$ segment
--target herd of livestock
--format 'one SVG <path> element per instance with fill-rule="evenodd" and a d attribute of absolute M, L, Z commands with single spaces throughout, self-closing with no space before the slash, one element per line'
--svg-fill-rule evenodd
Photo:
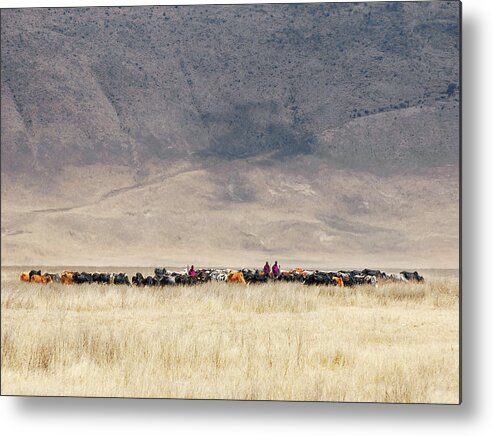
<path fill-rule="evenodd" d="M 64 271 L 60 274 L 47 272 L 42 274 L 40 269 L 21 273 L 20 281 L 46 284 L 55 282 L 68 285 L 75 284 L 106 284 L 144 286 L 157 286 L 194 285 L 213 281 L 221 281 L 231 283 L 241 283 L 246 284 L 263 283 L 276 281 L 285 282 L 296 282 L 308 285 L 330 285 L 344 287 L 367 284 L 376 286 L 378 282 L 423 282 L 423 278 L 417 271 L 411 272 L 403 271 L 398 274 L 390 274 L 383 271 L 370 269 L 331 272 L 298 268 L 287 271 L 280 271 L 278 275 L 266 274 L 262 271 L 249 269 L 236 270 L 222 269 L 200 269 L 192 276 L 186 272 L 174 272 L 168 271 L 164 268 L 155 268 L 153 276 L 145 276 L 138 271 L 130 280 L 126 273 L 113 273 Z"/>

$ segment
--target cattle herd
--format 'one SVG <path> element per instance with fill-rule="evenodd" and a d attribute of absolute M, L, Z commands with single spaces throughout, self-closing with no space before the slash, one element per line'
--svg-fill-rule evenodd
<path fill-rule="evenodd" d="M 44 272 L 42 275 L 41 270 L 33 270 L 21 273 L 20 281 L 46 284 L 55 282 L 68 285 L 75 284 L 105 284 L 141 286 L 153 287 L 158 286 L 194 285 L 214 281 L 221 281 L 231 283 L 256 284 L 278 281 L 283 282 L 297 282 L 306 285 L 328 285 L 344 287 L 367 284 L 376 286 L 378 282 L 424 282 L 423 278 L 417 271 L 411 272 L 403 271 L 398 274 L 389 274 L 383 271 L 370 269 L 330 272 L 297 268 L 286 271 L 281 271 L 278 275 L 266 274 L 262 271 L 249 269 L 236 270 L 224 269 L 199 269 L 193 277 L 186 272 L 174 272 L 168 271 L 164 268 L 155 268 L 153 276 L 145 276 L 138 271 L 130 280 L 126 273 L 105 273 L 97 272 L 91 273 L 85 272 L 65 271 L 61 274 Z"/>

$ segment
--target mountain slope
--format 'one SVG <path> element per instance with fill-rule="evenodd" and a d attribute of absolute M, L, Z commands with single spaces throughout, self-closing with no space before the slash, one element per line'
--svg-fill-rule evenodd
<path fill-rule="evenodd" d="M 308 154 L 326 143 L 319 138 L 328 130 L 344 126 L 354 118 L 390 111 L 399 122 L 401 109 L 424 108 L 431 122 L 418 125 L 423 138 L 445 133 L 444 141 L 426 142 L 439 164 L 458 163 L 458 90 L 452 86 L 458 83 L 458 3 L 412 3 L 228 6 L 50 9 L 2 10 L 2 114 L 2 138 L 7 147 L 2 152 L 4 172 L 26 167 L 26 158 L 46 159 L 57 168 L 70 163 L 85 164 L 108 160 L 142 167 L 150 159 L 164 159 L 198 152 L 223 159 L 281 150 L 283 154 Z M 390 156 L 389 168 L 401 168 L 392 158 L 400 151 L 394 140 L 394 146 L 379 150 Z M 379 138 L 367 138 L 362 131 L 356 139 L 378 147 Z M 407 147 L 413 148 L 413 137 L 402 136 Z M 342 146 L 335 155 L 348 154 Z M 408 160 L 405 166 L 423 164 Z M 29 147 L 30 152 L 22 154 L 23 147 Z"/>
<path fill-rule="evenodd" d="M 1 75 L 2 263 L 130 263 L 184 262 L 194 256 L 203 263 L 258 262 L 270 255 L 294 264 L 306 260 L 313 264 L 458 266 L 459 72 L 459 2 L 406 2 L 402 3 L 374 3 L 160 7 L 10 9 L 1 11 Z"/>

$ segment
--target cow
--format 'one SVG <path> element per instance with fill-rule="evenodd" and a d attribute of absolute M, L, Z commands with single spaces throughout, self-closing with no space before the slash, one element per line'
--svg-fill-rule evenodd
<path fill-rule="evenodd" d="M 164 268 L 156 268 L 154 269 L 154 273 L 156 277 L 161 277 L 167 274 L 167 272 L 166 268 L 162 267 Z"/>
<path fill-rule="evenodd" d="M 283 271 L 277 278 L 277 280 L 289 282 L 299 282 L 303 283 L 308 275 L 309 274 L 301 274 L 297 272 L 287 271 Z"/>
<path fill-rule="evenodd" d="M 243 272 L 239 271 L 237 272 L 231 272 L 228 274 L 227 281 L 229 283 L 239 283 L 246 284 L 246 283 Z"/>
<path fill-rule="evenodd" d="M 93 280 L 92 274 L 84 272 L 78 273 L 80 272 L 75 272 L 72 277 L 74 283 L 79 284 L 83 284 L 85 283 L 92 284 Z"/>
<path fill-rule="evenodd" d="M 365 278 L 366 277 L 371 277 L 369 276 L 362 275 L 360 271 L 359 270 L 360 274 L 352 274 L 351 272 L 351 279 L 352 285 L 361 285 L 366 283 Z M 358 272 L 357 270 L 356 272 Z"/>
<path fill-rule="evenodd" d="M 245 269 L 241 271 L 241 272 L 245 281 L 247 284 L 254 283 L 266 283 L 270 278 L 270 276 L 262 271 L 256 270 L 254 272 L 251 270 L 245 270 Z"/>
<path fill-rule="evenodd" d="M 155 286 L 158 282 L 155 278 L 151 276 L 147 276 L 144 281 L 145 286 Z"/>
<path fill-rule="evenodd" d="M 255 275 L 256 273 L 257 275 L 258 271 L 259 270 L 255 271 L 247 269 L 243 269 L 241 272 L 245 281 L 245 283 L 251 283 L 254 281 Z M 233 272 L 229 272 L 227 278 L 228 283 L 229 281 L 229 275 L 235 273 Z"/>
<path fill-rule="evenodd" d="M 141 286 L 143 286 L 145 280 L 142 274 L 143 273 L 137 272 L 132 278 L 132 285 Z"/>
<path fill-rule="evenodd" d="M 205 283 L 211 281 L 211 272 L 208 270 L 203 269 L 195 271 L 197 272 L 197 273 L 196 277 L 199 283 Z"/>
<path fill-rule="evenodd" d="M 41 275 L 41 270 L 31 270 L 29 273 L 29 281 L 31 281 L 33 275 Z"/>
<path fill-rule="evenodd" d="M 219 271 L 212 271 L 210 274 L 210 279 L 216 281 L 227 281 L 227 275 L 225 272 Z"/>
<path fill-rule="evenodd" d="M 387 275 L 387 280 L 401 282 L 407 282 L 407 279 L 403 276 L 400 274 L 399 274 L 392 273 Z"/>
<path fill-rule="evenodd" d="M 58 283 L 60 282 L 60 276 L 59 274 L 45 273 L 42 275 L 51 277 L 52 281 Z"/>
<path fill-rule="evenodd" d="M 344 287 L 344 282 L 343 278 L 338 276 L 334 276 L 333 279 L 333 281 L 338 285 L 336 286 L 343 287 Z"/>
<path fill-rule="evenodd" d="M 64 284 L 72 284 L 74 283 L 73 276 L 76 273 L 74 272 L 68 271 L 64 271 L 61 275 L 61 283 Z"/>
<path fill-rule="evenodd" d="M 400 276 L 404 278 L 405 280 L 410 281 L 423 282 L 424 280 L 424 278 L 416 271 L 412 272 L 402 271 L 400 272 Z"/>
<path fill-rule="evenodd" d="M 181 285 L 194 285 L 198 283 L 198 280 L 196 276 L 190 276 L 186 273 L 182 273 L 184 274 L 177 274 L 174 276 L 175 282 L 176 284 Z"/>
<path fill-rule="evenodd" d="M 257 283 L 267 283 L 270 277 L 269 275 L 263 272 L 261 272 L 257 270 L 254 276 L 254 282 Z"/>
<path fill-rule="evenodd" d="M 27 282 L 31 282 L 30 281 L 31 276 L 26 272 L 22 272 L 19 277 L 21 281 Z"/>
<path fill-rule="evenodd" d="M 40 275 L 35 274 L 31 276 L 31 282 L 45 284 L 54 282 L 50 276 Z"/>
<path fill-rule="evenodd" d="M 113 283 L 116 285 L 121 285 L 125 284 L 126 285 L 130 285 L 130 282 L 128 278 L 127 274 L 123 273 L 117 273 L 113 274 Z"/>
<path fill-rule="evenodd" d="M 342 287 L 347 286 L 351 287 L 352 286 L 356 284 L 356 282 L 353 275 L 352 275 L 350 271 L 342 271 L 342 270 L 337 272 L 336 276 L 342 279 Z M 338 281 L 335 282 L 340 286 Z"/>
<path fill-rule="evenodd" d="M 176 279 L 176 275 L 171 274 L 170 276 L 169 274 L 161 277 L 160 277 L 159 281 L 159 285 L 162 286 L 167 286 L 172 285 L 172 286 L 177 284 Z"/>
<path fill-rule="evenodd" d="M 157 286 L 165 286 L 171 283 L 169 279 L 170 276 L 168 275 L 163 275 L 159 276 L 155 276 L 154 278 L 156 287 Z"/>
<path fill-rule="evenodd" d="M 294 281 L 294 276 L 287 271 L 283 271 L 285 272 L 280 272 L 282 273 L 278 276 L 277 280 L 281 281 L 285 281 L 289 282 Z"/>
<path fill-rule="evenodd" d="M 110 283 L 111 275 L 107 273 L 93 273 L 92 276 L 92 281 L 97 283 L 100 284 L 108 284 Z"/>
<path fill-rule="evenodd" d="M 374 276 L 378 279 L 383 278 L 381 279 L 385 279 L 387 275 L 384 271 L 368 269 L 365 269 L 361 271 L 361 274 L 366 276 L 367 275 Z"/>
<path fill-rule="evenodd" d="M 186 284 L 186 277 L 188 277 L 188 275 L 187 274 L 177 273 L 173 273 L 174 280 L 176 285 Z"/>
<path fill-rule="evenodd" d="M 194 285 L 198 283 L 199 281 L 198 277 L 196 276 L 189 276 L 187 273 L 182 279 L 183 284 L 190 285 Z"/>
<path fill-rule="evenodd" d="M 304 284 L 307 285 L 325 285 L 332 284 L 336 283 L 333 280 L 334 275 L 332 273 L 328 273 L 319 271 L 316 271 L 312 273 L 305 277 Z"/>

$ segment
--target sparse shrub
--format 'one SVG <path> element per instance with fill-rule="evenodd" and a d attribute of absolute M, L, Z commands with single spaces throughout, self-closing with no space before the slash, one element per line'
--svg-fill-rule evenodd
<path fill-rule="evenodd" d="M 457 88 L 457 84 L 455 83 L 449 83 L 447 90 L 447 94 L 449 97 L 453 95 L 455 92 Z"/>

